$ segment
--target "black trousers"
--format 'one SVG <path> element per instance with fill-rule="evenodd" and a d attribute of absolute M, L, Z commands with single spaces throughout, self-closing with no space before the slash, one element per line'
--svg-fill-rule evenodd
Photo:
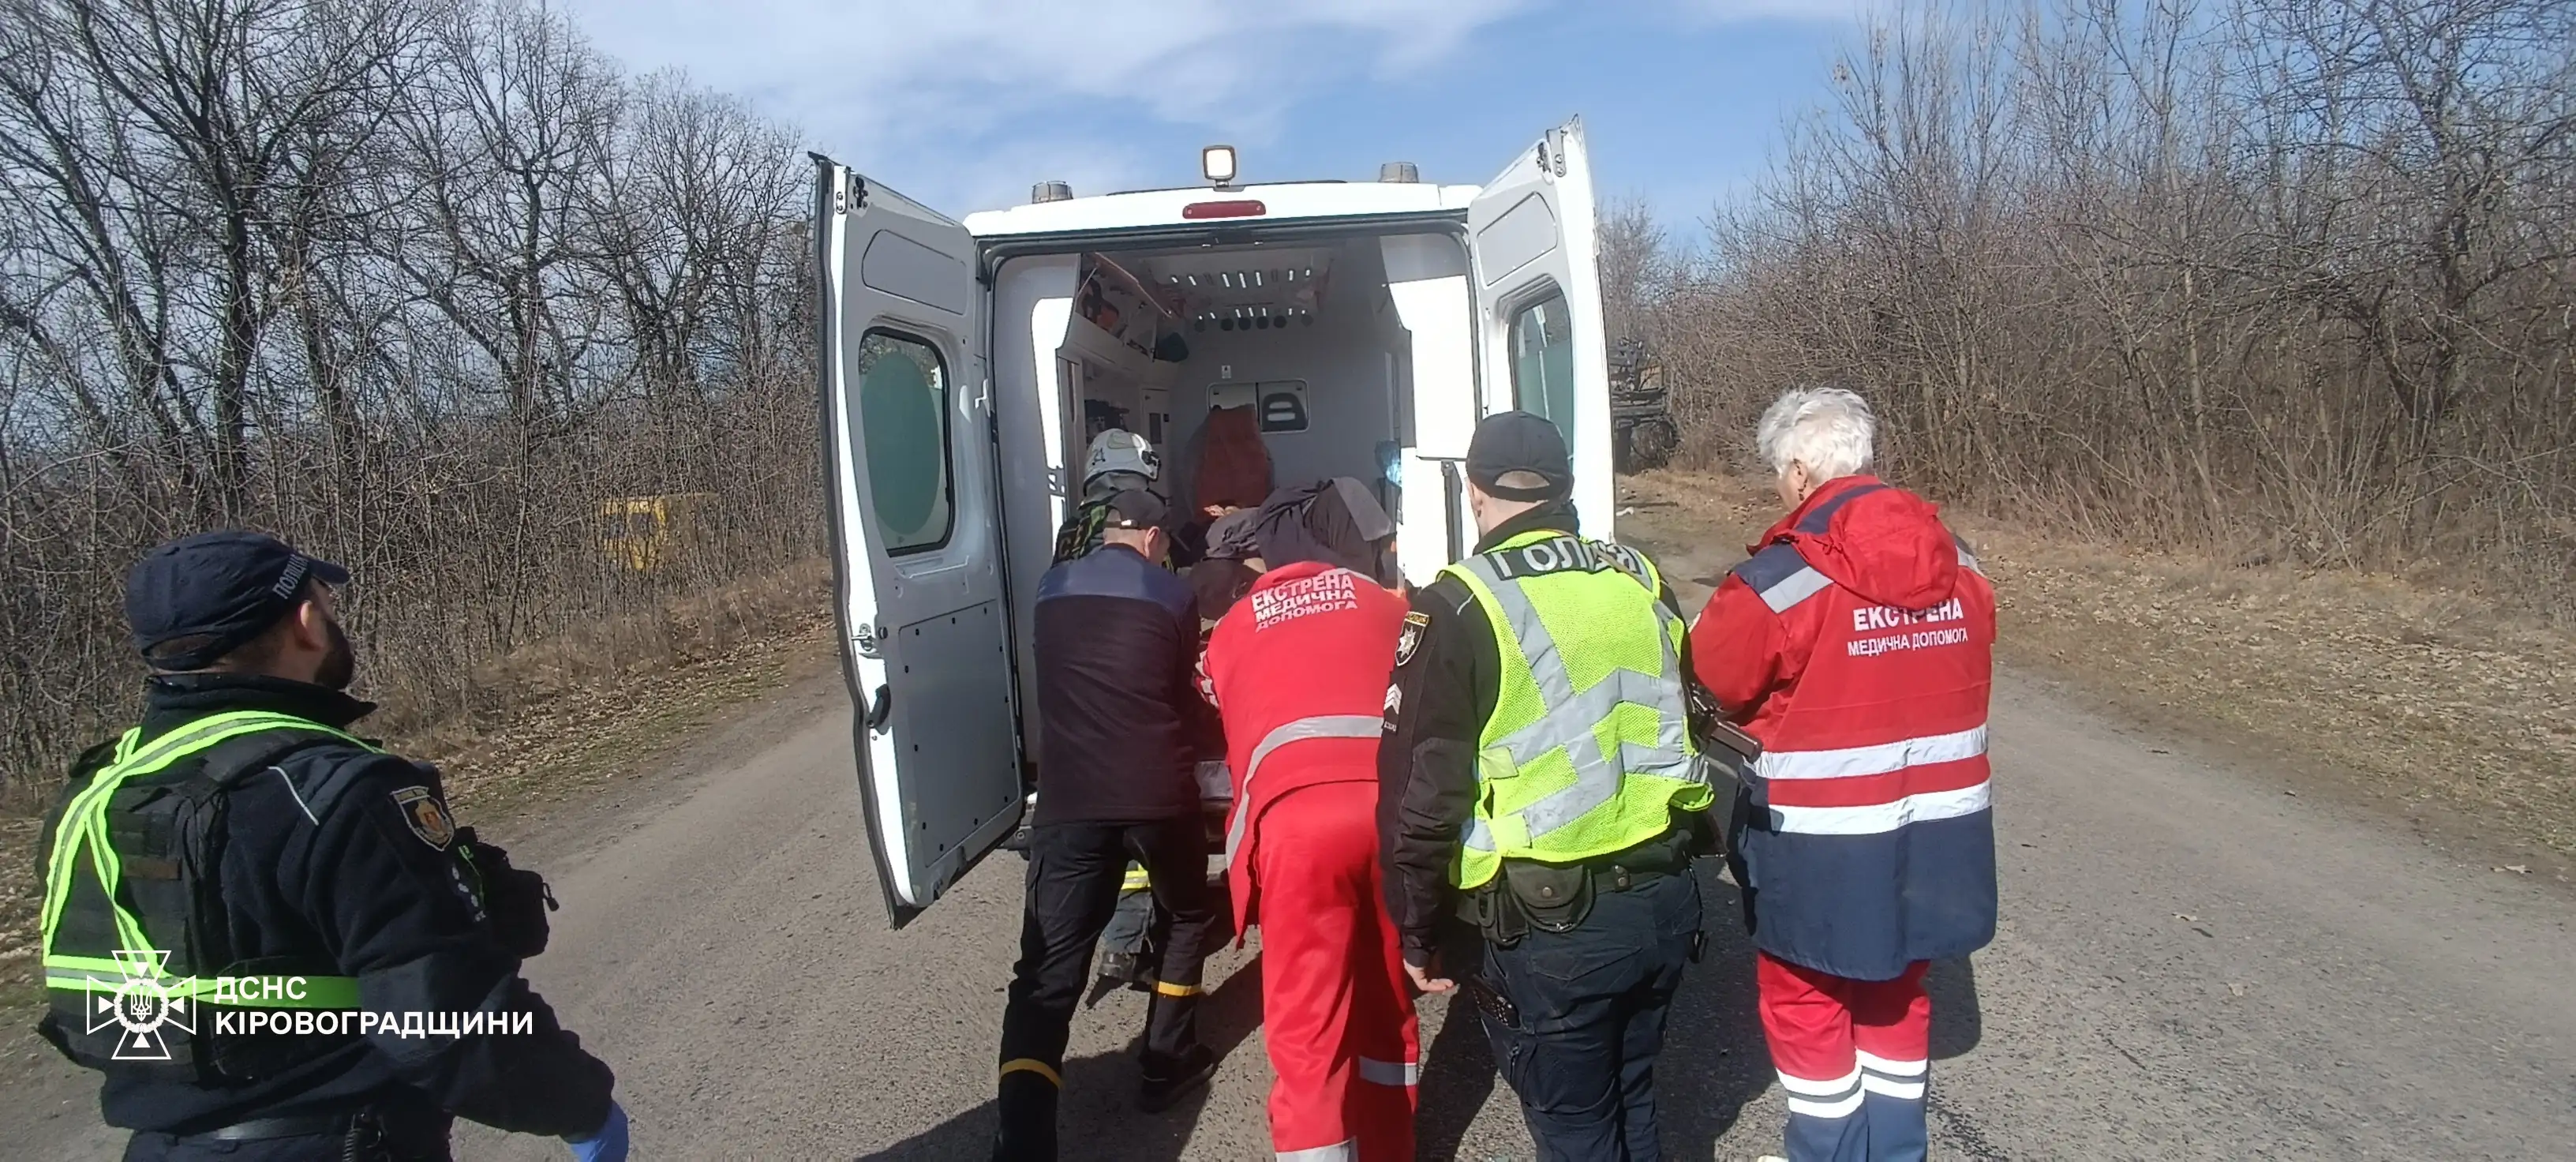
<path fill-rule="evenodd" d="M 1487 990 L 1477 1002 L 1498 1068 L 1517 1093 L 1541 1162 L 1652 1162 L 1661 1158 L 1654 1098 L 1654 1067 L 1663 1042 L 1668 1007 L 1699 941 L 1702 903 L 1697 882 L 1686 870 L 1644 877 L 1625 891 L 1600 891 L 1585 922 L 1567 933 L 1532 930 L 1508 949 L 1487 945 L 1468 988 Z"/>
<path fill-rule="evenodd" d="M 1172 820 L 1133 824 L 1052 823 L 1031 829 L 1021 952 L 1009 990 L 1001 1043 L 1006 1099 L 1017 1074 L 1035 1074 L 1056 1084 L 1073 1014 L 1089 977 L 1092 951 L 1116 908 L 1126 863 L 1132 858 L 1146 867 L 1157 908 L 1152 946 L 1159 951 L 1146 1034 L 1145 1067 L 1157 1072 L 1198 1044 L 1196 1021 L 1203 961 L 1216 939 L 1223 912 L 1221 893 L 1206 883 L 1207 842 L 1203 822 L 1196 812 Z M 1045 1067 L 1043 1074 L 1021 1062 Z"/>
<path fill-rule="evenodd" d="M 346 1135 L 315 1135 L 244 1141 L 225 1141 L 204 1137 L 181 1137 L 155 1132 L 138 1132 L 129 1139 L 123 1162 L 311 1162 L 340 1162 Z"/>
<path fill-rule="evenodd" d="M 129 1138 L 123 1162 L 447 1162 L 451 1158 L 449 1136 L 453 1119 L 443 1112 L 404 1104 L 386 1114 L 366 1114 L 355 1127 L 341 1132 L 229 1141 L 202 1135 L 182 1136 L 139 1130 Z"/>

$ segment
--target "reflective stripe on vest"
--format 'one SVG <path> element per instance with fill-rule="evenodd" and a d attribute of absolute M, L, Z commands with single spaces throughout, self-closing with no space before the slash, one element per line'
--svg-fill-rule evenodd
<path fill-rule="evenodd" d="M 166 969 L 166 951 L 154 947 L 137 917 L 119 899 L 124 867 L 109 838 L 109 808 L 117 791 L 130 779 L 154 774 L 235 737 L 270 731 L 317 733 L 375 751 L 354 736 L 310 720 L 272 712 L 238 711 L 193 720 L 145 744 L 137 727 L 120 738 L 114 757 L 67 804 L 53 838 L 46 871 L 46 893 L 40 913 L 40 950 L 48 989 L 114 993 L 134 977 L 154 978 L 167 996 L 197 998 L 236 991 L 236 982 L 214 978 L 171 978 Z M 84 955 L 55 949 L 58 928 L 85 854 L 90 872 L 107 903 L 123 956 Z M 263 989 L 258 1004 L 278 1008 L 354 1008 L 357 982 L 351 977 L 303 976 L 305 997 L 269 996 Z"/>
<path fill-rule="evenodd" d="M 1229 868 L 1241 846 L 1253 808 L 1252 785 L 1265 759 L 1278 748 L 1292 742 L 1319 738 L 1376 739 L 1383 733 L 1383 719 L 1377 715 L 1326 715 L 1293 720 L 1273 729 L 1257 744 L 1247 760 L 1247 768 L 1236 796 L 1234 816 L 1227 830 L 1225 852 Z"/>
<path fill-rule="evenodd" d="M 114 995 L 138 978 L 157 977 L 161 996 L 211 1005 L 273 1009 L 354 1009 L 360 1006 L 356 979 L 332 976 L 172 977 L 152 971 L 154 958 L 141 957 L 120 961 L 99 961 L 89 958 L 58 956 L 46 958 L 45 979 L 46 988 Z"/>
<path fill-rule="evenodd" d="M 1495 550 L 1448 567 L 1485 606 L 1504 664 L 1506 690 L 1520 673 L 1535 688 L 1541 711 L 1534 719 L 1505 730 L 1508 695 L 1501 692 L 1480 740 L 1479 792 L 1461 854 L 1458 885 L 1471 888 L 1489 879 L 1505 856 L 1566 862 L 1608 853 L 1654 837 L 1648 833 L 1605 846 L 1546 841 L 1632 792 L 1704 808 L 1709 794 L 1689 735 L 1678 648 L 1684 623 L 1658 601 L 1660 579 L 1650 561 L 1630 550 L 1544 530 L 1511 539 Z M 1648 605 L 1658 661 L 1655 674 L 1616 664 L 1581 690 L 1526 583 L 1541 578 L 1580 579 L 1582 593 L 1544 596 L 1560 617 L 1633 618 L 1640 593 Z M 1527 767 L 1560 752 L 1570 766 L 1570 780 L 1509 811 L 1494 813 L 1495 783 L 1525 777 Z M 1606 723 L 1616 732 L 1622 707 L 1639 707 L 1653 714 L 1652 738 L 1618 737 L 1615 754 L 1605 752 L 1600 734 Z M 1613 633 L 1635 633 L 1639 627 L 1631 621 Z"/>

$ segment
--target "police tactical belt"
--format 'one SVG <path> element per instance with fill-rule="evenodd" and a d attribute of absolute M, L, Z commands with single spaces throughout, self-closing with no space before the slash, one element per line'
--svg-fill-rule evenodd
<path fill-rule="evenodd" d="M 1501 873 L 1485 884 L 1460 894 L 1457 915 L 1496 947 L 1511 948 L 1532 930 L 1559 934 L 1577 929 L 1588 916 L 1597 893 L 1607 891 L 1623 892 L 1668 874 L 1686 874 L 1691 858 L 1689 828 L 1678 824 L 1666 834 L 1610 856 L 1564 865 L 1515 858 L 1503 860 Z"/>

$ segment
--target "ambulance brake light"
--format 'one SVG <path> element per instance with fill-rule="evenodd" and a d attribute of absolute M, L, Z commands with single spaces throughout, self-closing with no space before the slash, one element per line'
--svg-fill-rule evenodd
<path fill-rule="evenodd" d="M 1266 212 L 1266 205 L 1260 200 L 1229 200 L 1191 203 L 1183 208 L 1182 217 L 1187 220 L 1219 219 L 1264 216 Z"/>

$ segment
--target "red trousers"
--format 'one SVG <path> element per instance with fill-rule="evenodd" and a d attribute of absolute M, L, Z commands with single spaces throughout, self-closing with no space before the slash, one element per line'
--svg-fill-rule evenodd
<path fill-rule="evenodd" d="M 1790 1162 L 1887 1162 L 1925 1158 L 1928 1143 L 1923 1104 L 1927 1081 L 1930 1003 L 1921 983 L 1928 963 L 1918 961 L 1893 981 L 1862 981 L 1838 977 L 1758 954 L 1760 1012 L 1790 1113 L 1785 1139 Z"/>
<path fill-rule="evenodd" d="M 1265 1039 L 1275 1078 L 1269 1099 L 1270 1125 L 1278 1159 L 1300 1162 L 1407 1162 L 1414 1157 L 1413 1123 L 1419 1067 L 1418 1028 L 1393 927 L 1383 908 L 1375 820 L 1377 786 L 1369 781 L 1315 784 L 1288 792 L 1259 815 L 1251 869 L 1259 894 Z"/>

